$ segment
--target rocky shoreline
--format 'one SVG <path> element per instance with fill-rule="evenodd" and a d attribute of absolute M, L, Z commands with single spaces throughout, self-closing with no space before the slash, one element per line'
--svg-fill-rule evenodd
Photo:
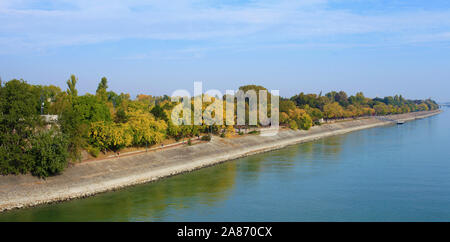
<path fill-rule="evenodd" d="M 67 168 L 63 174 L 43 180 L 30 175 L 10 176 L 0 176 L 0 211 L 62 201 L 90 196 L 99 193 L 119 189 L 125 187 L 157 180 L 166 177 L 195 170 L 237 158 L 278 149 L 294 144 L 316 140 L 322 138 L 380 126 L 394 124 L 398 121 L 405 122 L 428 117 L 439 114 L 441 110 L 430 111 L 388 116 L 384 118 L 374 117 L 317 126 L 308 131 L 302 131 L 284 130 L 273 136 L 248 135 L 236 138 L 226 139 L 215 137 L 211 142 L 190 146 L 179 146 L 163 150 L 122 157 L 82 163 Z"/>

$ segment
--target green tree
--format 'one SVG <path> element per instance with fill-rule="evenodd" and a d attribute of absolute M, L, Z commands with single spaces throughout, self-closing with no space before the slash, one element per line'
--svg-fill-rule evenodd
<path fill-rule="evenodd" d="M 348 98 L 347 94 L 343 91 L 339 91 L 341 92 L 336 93 L 335 98 L 336 102 L 337 102 L 343 107 L 347 107 L 349 104 Z"/>
<path fill-rule="evenodd" d="M 39 107 L 40 97 L 34 92 L 33 87 L 22 80 L 15 79 L 5 83 L 0 92 L 0 154 L 0 174 L 16 174 L 29 172 L 33 165 L 32 158 L 29 154 L 30 145 L 29 141 L 36 127 L 40 126 Z"/>
<path fill-rule="evenodd" d="M 73 107 L 75 112 L 81 117 L 81 121 L 87 123 L 101 121 L 111 121 L 111 113 L 106 103 L 98 99 L 94 95 L 87 94 L 79 97 L 73 102 Z"/>
<path fill-rule="evenodd" d="M 385 103 L 380 102 L 372 107 L 374 108 L 374 109 L 377 115 L 385 115 L 389 114 L 390 111 L 388 107 Z"/>
<path fill-rule="evenodd" d="M 155 118 L 160 119 L 166 121 L 168 120 L 168 118 L 163 108 L 159 105 L 155 105 L 152 109 L 151 112 Z"/>
<path fill-rule="evenodd" d="M 69 155 L 70 159 L 75 160 L 80 159 L 80 154 L 81 148 L 86 145 L 86 140 L 88 127 L 83 121 L 83 117 L 78 113 L 75 106 L 78 102 L 78 92 L 76 88 L 77 78 L 72 74 L 70 78 L 67 82 L 68 89 L 67 90 L 66 95 L 60 95 L 57 99 L 55 105 L 56 109 L 58 110 L 57 114 L 59 115 L 59 122 L 61 129 L 62 133 L 67 137 L 68 141 L 68 147 Z"/>
<path fill-rule="evenodd" d="M 62 133 L 64 133 L 68 139 L 68 147 L 69 155 L 70 159 L 74 160 L 74 161 L 80 158 L 80 152 L 82 148 L 86 145 L 87 132 L 88 128 L 87 124 L 83 122 L 82 116 L 79 115 L 74 108 L 72 102 L 69 100 L 67 106 L 63 109 L 61 114 L 59 116 L 59 122 L 61 129 Z"/>
<path fill-rule="evenodd" d="M 52 85 L 46 86 L 38 85 L 34 85 L 36 86 L 32 86 L 33 92 L 35 92 L 35 96 L 36 95 L 40 97 L 40 103 L 43 103 L 43 110 L 44 114 L 50 114 L 54 109 L 51 107 L 58 97 L 62 92 L 60 88 L 56 86 Z"/>
<path fill-rule="evenodd" d="M 283 112 L 287 113 L 291 110 L 293 110 L 298 107 L 296 107 L 296 103 L 294 101 L 288 100 L 280 100 L 279 105 L 279 109 L 280 113 Z"/>
<path fill-rule="evenodd" d="M 107 87 L 108 88 L 107 82 L 107 78 L 103 76 L 100 82 L 96 91 L 96 96 L 97 96 L 104 102 L 106 102 L 108 99 Z"/>
<path fill-rule="evenodd" d="M 76 88 L 76 83 L 77 85 L 78 78 L 76 78 L 76 76 L 72 74 L 70 78 L 67 82 L 68 87 L 67 92 L 71 97 L 76 97 L 78 96 L 78 92 Z"/>
<path fill-rule="evenodd" d="M 321 110 L 317 108 L 312 108 L 308 105 L 305 105 L 304 108 L 313 121 L 314 122 L 319 122 L 319 120 L 323 118 L 323 114 Z"/>
<path fill-rule="evenodd" d="M 291 100 L 295 102 L 297 106 L 303 108 L 307 105 L 310 107 L 315 108 L 319 108 L 320 106 L 320 104 L 318 96 L 315 94 L 306 94 L 306 96 L 303 92 L 299 94 L 292 97 Z"/>
<path fill-rule="evenodd" d="M 353 105 L 362 105 L 366 104 L 366 99 L 363 93 L 362 92 L 358 92 L 355 96 L 351 96 L 349 99 L 349 103 Z"/>
<path fill-rule="evenodd" d="M 68 141 L 66 137 L 58 131 L 54 130 L 49 131 L 43 131 L 38 133 L 32 137 L 31 142 L 31 148 L 30 153 L 33 161 L 33 165 L 31 169 L 31 174 L 41 177 L 46 177 L 58 174 L 63 171 L 66 167 L 68 162 Z"/>

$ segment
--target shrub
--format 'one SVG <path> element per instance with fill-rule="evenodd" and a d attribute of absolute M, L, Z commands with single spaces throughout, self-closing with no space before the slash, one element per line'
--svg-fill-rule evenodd
<path fill-rule="evenodd" d="M 255 130 L 248 132 L 248 134 L 260 134 L 260 131 L 258 130 Z"/>
<path fill-rule="evenodd" d="M 289 123 L 289 128 L 295 130 L 299 129 L 298 128 L 298 126 L 297 122 L 293 121 L 295 120 L 290 120 Z"/>
<path fill-rule="evenodd" d="M 93 157 L 97 158 L 99 156 L 100 150 L 98 147 L 89 147 L 88 149 L 88 153 L 92 155 Z"/>
<path fill-rule="evenodd" d="M 202 136 L 201 139 L 203 141 L 211 141 L 211 135 L 204 135 L 206 136 Z"/>
<path fill-rule="evenodd" d="M 297 122 L 298 127 L 304 130 L 309 130 L 312 126 L 313 123 L 311 117 L 307 114 L 303 114 Z"/>
<path fill-rule="evenodd" d="M 234 127 L 232 125 L 228 125 L 225 129 L 224 132 L 224 136 L 228 138 L 229 137 L 231 137 L 236 133 Z"/>
<path fill-rule="evenodd" d="M 31 169 L 33 165 L 33 158 L 29 152 L 24 151 L 23 146 L 16 145 L 15 140 L 17 143 L 17 139 L 14 135 L 9 137 L 2 137 L 1 141 L 4 143 L 0 145 L 0 175 L 17 174 L 23 174 L 28 173 Z"/>
<path fill-rule="evenodd" d="M 45 131 L 35 135 L 31 141 L 31 148 L 30 153 L 34 160 L 34 164 L 31 169 L 31 173 L 36 176 L 43 177 L 47 177 L 53 175 L 59 174 L 67 166 L 68 150 L 68 141 L 66 137 L 62 134 L 58 132 L 54 131 L 45 132 Z"/>

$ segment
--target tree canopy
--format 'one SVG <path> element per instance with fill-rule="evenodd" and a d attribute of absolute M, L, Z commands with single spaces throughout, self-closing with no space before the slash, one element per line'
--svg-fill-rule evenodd
<path fill-rule="evenodd" d="M 127 92 L 118 94 L 108 89 L 108 81 L 106 77 L 101 78 L 95 93 L 79 95 L 77 88 L 78 78 L 72 74 L 67 81 L 67 88 L 64 92 L 58 86 L 31 85 L 23 80 L 14 79 L 7 82 L 0 82 L 0 174 L 11 174 L 30 173 L 42 177 L 58 174 L 67 166 L 68 162 L 76 162 L 80 157 L 80 152 L 86 150 L 97 156 L 99 152 L 116 151 L 128 147 L 145 147 L 163 142 L 166 139 L 190 139 L 206 133 L 209 138 L 211 133 L 220 135 L 225 138 L 235 135 L 235 129 L 241 130 L 242 126 L 225 125 L 226 118 L 237 121 L 236 99 L 232 99 L 234 108 L 231 114 L 224 111 L 218 114 L 213 105 L 226 107 L 228 102 L 225 97 L 211 97 L 211 102 L 203 102 L 202 113 L 206 110 L 214 110 L 208 118 L 212 120 L 224 119 L 224 125 L 207 125 L 205 118 L 200 125 L 174 125 L 170 119 L 172 111 L 179 103 L 171 101 L 167 95 L 159 96 L 140 94 L 133 100 Z M 306 94 L 302 92 L 289 98 L 280 97 L 279 108 L 280 125 L 294 129 L 306 130 L 327 120 L 362 117 L 367 116 L 396 114 L 439 109 L 439 105 L 434 100 L 407 100 L 401 95 L 373 99 L 365 97 L 362 91 L 350 96 L 343 91 L 334 91 L 324 94 Z M 58 115 L 58 121 L 50 127 L 41 118 L 40 113 Z M 257 93 L 261 90 L 267 90 L 264 86 L 246 85 L 238 89 L 245 92 L 252 90 Z M 249 126 L 249 99 L 245 99 L 246 122 L 244 126 Z M 269 104 L 268 113 L 269 118 L 272 111 Z M 271 100 L 269 92 L 268 105 Z M 194 113 L 190 118 L 194 121 Z M 190 104 L 194 103 L 193 97 Z"/>

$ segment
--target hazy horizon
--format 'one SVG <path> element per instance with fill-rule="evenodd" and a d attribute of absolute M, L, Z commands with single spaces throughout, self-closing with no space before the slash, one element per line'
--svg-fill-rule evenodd
<path fill-rule="evenodd" d="M 105 1 L 1 0 L 0 8 L 0 76 L 4 82 L 14 78 L 23 79 L 32 84 L 56 85 L 64 89 L 70 74 L 75 74 L 79 79 L 78 85 L 79 93 L 94 93 L 101 77 L 106 76 L 109 82 L 109 89 L 118 92 L 130 93 L 133 98 L 138 94 L 169 95 L 176 89 L 193 90 L 193 81 L 203 81 L 204 90 L 215 89 L 223 91 L 248 84 L 262 85 L 270 90 L 280 90 L 280 96 L 289 97 L 299 93 L 316 93 L 342 90 L 352 95 L 361 90 L 367 97 L 382 97 L 400 94 L 409 99 L 422 99 L 431 98 L 439 102 L 449 102 L 450 58 L 450 2 L 442 0 L 419 1 L 355 0 L 255 1 L 217 0 L 209 1 L 195 0 L 155 1 Z"/>

